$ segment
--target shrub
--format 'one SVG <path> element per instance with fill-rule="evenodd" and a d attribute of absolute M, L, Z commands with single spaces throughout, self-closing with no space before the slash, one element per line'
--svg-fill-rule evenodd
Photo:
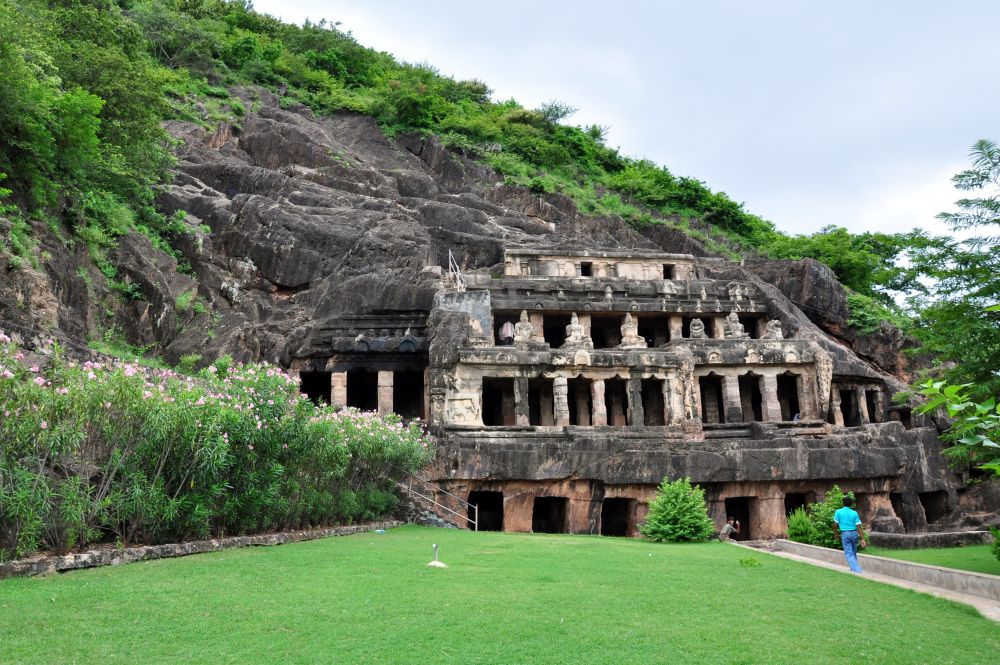
<path fill-rule="evenodd" d="M 77 364 L 65 362 L 57 345 L 43 351 L 53 359 L 49 368 L 24 367 L 20 350 L 0 332 L 0 522 L 0 559 L 28 555 L 41 548 L 64 551 L 97 541 L 150 543 L 352 522 L 384 515 L 395 506 L 394 478 L 420 467 L 429 457 L 430 443 L 419 422 L 404 423 L 397 417 L 315 406 L 298 393 L 297 383 L 274 366 L 233 364 L 231 358 L 222 358 L 193 377 L 121 361 Z"/>
<path fill-rule="evenodd" d="M 994 527 L 992 526 L 988 528 L 993 536 L 994 540 L 991 551 L 996 558 L 1000 561 L 1000 528 Z"/>
<path fill-rule="evenodd" d="M 680 542 L 705 541 L 714 534 L 714 525 L 708 516 L 703 489 L 697 486 L 693 486 L 687 477 L 671 482 L 665 479 L 661 484 L 657 496 L 649 503 L 649 511 L 645 522 L 640 528 L 641 534 L 648 539 L 661 542 Z"/>
<path fill-rule="evenodd" d="M 788 521 L 788 536 L 790 540 L 837 549 L 842 545 L 836 534 L 833 524 L 833 516 L 836 511 L 843 506 L 843 500 L 845 496 L 855 499 L 853 492 L 844 492 L 835 484 L 825 495 L 823 501 L 809 505 L 806 509 L 800 508 L 793 512 Z"/>

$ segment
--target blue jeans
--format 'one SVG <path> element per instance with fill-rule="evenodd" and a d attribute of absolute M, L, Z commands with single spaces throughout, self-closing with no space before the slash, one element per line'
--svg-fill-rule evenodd
<path fill-rule="evenodd" d="M 846 560 L 852 572 L 861 574 L 862 570 L 857 558 L 857 547 L 859 540 L 859 535 L 857 531 L 843 531 L 841 534 L 842 543 Z"/>

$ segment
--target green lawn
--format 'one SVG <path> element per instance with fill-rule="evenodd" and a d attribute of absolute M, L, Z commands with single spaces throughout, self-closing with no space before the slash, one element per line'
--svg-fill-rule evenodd
<path fill-rule="evenodd" d="M 943 548 L 933 548 L 902 550 L 869 547 L 864 553 L 878 556 L 983 573 L 994 575 L 1000 575 L 1000 561 L 991 552 L 991 545 L 972 545 L 963 547 Z"/>
<path fill-rule="evenodd" d="M 0 581 L 0 661 L 22 663 L 535 663 L 861 663 L 994 663 L 1000 650 L 1000 627 L 965 606 L 724 544 L 670 545 L 598 537 L 498 534 L 406 527 L 382 535 L 366 534 L 267 548 L 252 548 L 70 573 L 50 578 Z M 439 543 L 446 570 L 427 568 L 433 542 Z M 740 560 L 753 557 L 761 566 L 743 566 Z"/>

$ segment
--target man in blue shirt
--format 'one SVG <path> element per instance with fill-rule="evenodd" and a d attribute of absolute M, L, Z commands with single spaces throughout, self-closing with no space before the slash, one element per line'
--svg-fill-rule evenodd
<path fill-rule="evenodd" d="M 839 532 L 846 559 L 852 573 L 861 573 L 862 569 L 857 559 L 857 552 L 859 540 L 862 548 L 868 546 L 861 531 L 861 522 L 859 514 L 852 508 L 853 500 L 846 495 L 843 499 L 843 507 L 835 511 L 833 518 L 834 522 L 835 533 Z"/>

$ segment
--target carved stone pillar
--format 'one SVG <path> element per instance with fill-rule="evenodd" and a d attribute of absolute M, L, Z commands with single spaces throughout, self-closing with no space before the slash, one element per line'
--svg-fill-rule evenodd
<path fill-rule="evenodd" d="M 669 340 L 671 341 L 683 338 L 683 317 L 679 315 L 670 315 L 668 320 L 669 332 Z"/>
<path fill-rule="evenodd" d="M 333 372 L 331 375 L 331 405 L 343 407 L 347 405 L 347 372 Z"/>
<path fill-rule="evenodd" d="M 812 388 L 816 385 L 811 375 L 800 375 L 797 379 L 797 392 L 799 407 L 800 419 L 806 420 L 815 418 L 817 409 L 815 392 Z"/>
<path fill-rule="evenodd" d="M 514 421 L 516 426 L 528 426 L 530 422 L 529 416 L 530 412 L 529 397 L 529 381 L 527 377 L 517 377 L 514 381 L 515 419 Z"/>
<path fill-rule="evenodd" d="M 844 427 L 845 423 L 841 406 L 841 397 L 839 389 L 837 389 L 835 385 L 831 393 L 831 404 L 830 409 L 833 416 L 833 424 L 840 427 Z"/>
<path fill-rule="evenodd" d="M 380 414 L 391 413 L 393 410 L 393 385 L 394 373 L 391 371 L 378 371 L 377 395 L 378 401 L 378 411 Z"/>
<path fill-rule="evenodd" d="M 584 337 L 592 337 L 591 332 L 591 328 L 592 318 L 589 313 L 579 313 L 578 316 L 578 323 L 583 326 L 584 332 Z"/>
<path fill-rule="evenodd" d="M 743 422 L 743 412 L 739 388 L 738 375 L 722 375 L 723 389 L 723 403 L 726 423 L 736 423 Z"/>
<path fill-rule="evenodd" d="M 869 416 L 864 388 L 856 388 L 856 398 L 858 406 L 858 412 L 862 424 L 867 424 L 871 422 Z"/>
<path fill-rule="evenodd" d="M 704 317 L 711 322 L 712 330 L 712 337 L 715 339 L 725 339 L 725 336 L 723 322 L 726 317 Z"/>
<path fill-rule="evenodd" d="M 424 394 L 423 407 L 423 412 L 421 416 L 425 421 L 429 421 L 430 419 L 431 410 L 429 368 L 425 368 L 423 374 L 423 390 Z"/>
<path fill-rule="evenodd" d="M 604 380 L 597 379 L 591 382 L 592 406 L 592 426 L 607 426 L 607 410 L 605 400 L 605 385 Z"/>
<path fill-rule="evenodd" d="M 544 334 L 543 330 L 544 318 L 541 312 L 529 312 L 529 321 L 532 325 L 533 329 L 533 340 L 537 342 L 544 342 Z"/>
<path fill-rule="evenodd" d="M 777 384 L 777 376 L 768 374 L 763 376 L 762 385 L 763 392 L 762 396 L 763 418 L 765 422 L 777 422 L 782 420 L 780 403 L 778 399 Z"/>
<path fill-rule="evenodd" d="M 629 377 L 627 387 L 628 411 L 627 421 L 629 426 L 644 426 L 644 411 L 642 399 L 641 384 L 641 377 Z"/>
<path fill-rule="evenodd" d="M 591 426 L 591 421 L 590 409 L 588 403 L 589 391 L 585 383 L 576 383 L 574 389 L 574 406 L 576 410 L 576 421 L 579 426 Z"/>
<path fill-rule="evenodd" d="M 570 420 L 568 398 L 568 386 L 566 377 L 556 377 L 553 381 L 553 391 L 554 409 L 555 425 L 560 427 L 570 425 Z"/>
<path fill-rule="evenodd" d="M 666 379 L 660 382 L 660 388 L 662 393 L 663 415 L 663 423 L 668 426 L 672 423 L 673 415 L 675 412 L 672 404 L 673 394 L 671 387 L 672 378 L 668 375 Z"/>

